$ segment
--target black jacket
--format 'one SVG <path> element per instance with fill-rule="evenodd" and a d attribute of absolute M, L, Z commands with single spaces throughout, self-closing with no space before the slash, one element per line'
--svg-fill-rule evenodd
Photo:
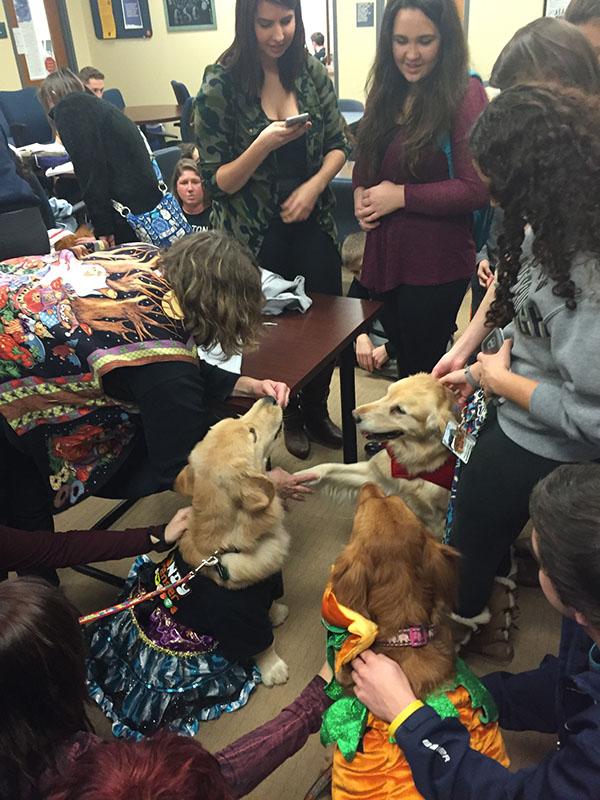
<path fill-rule="evenodd" d="M 397 730 L 396 740 L 410 763 L 416 787 L 427 800 L 553 800 L 598 800 L 600 793 L 600 673 L 590 669 L 589 652 L 592 642 L 575 622 L 564 619 L 559 657 L 547 656 L 537 669 L 517 674 L 502 672 L 490 674 L 482 680 L 492 694 L 498 707 L 500 726 L 508 730 L 531 730 L 557 734 L 557 748 L 538 764 L 513 773 L 481 753 L 469 749 L 469 732 L 455 719 L 442 720 L 428 705 L 418 710 Z"/>
<path fill-rule="evenodd" d="M 112 198 L 130 208 L 133 213 L 148 211 L 155 207 L 160 200 L 161 195 L 147 150 L 137 127 L 124 113 L 109 103 L 85 92 L 75 92 L 62 99 L 50 112 L 61 140 L 70 157 L 97 236 L 115 234 L 116 214 L 111 205 Z"/>

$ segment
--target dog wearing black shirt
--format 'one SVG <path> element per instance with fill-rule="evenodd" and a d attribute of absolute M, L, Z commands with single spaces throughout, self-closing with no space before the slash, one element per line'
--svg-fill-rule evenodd
<path fill-rule="evenodd" d="M 265 473 L 268 455 L 282 424 L 282 411 L 271 398 L 261 398 L 243 417 L 219 421 L 194 448 L 185 467 L 176 479 L 174 490 L 192 498 L 192 515 L 189 527 L 180 540 L 178 550 L 170 556 L 172 565 L 162 565 L 170 570 L 169 582 L 217 552 L 220 564 L 216 567 L 204 568 L 177 598 L 176 620 L 200 633 L 209 634 L 219 640 L 219 649 L 227 658 L 243 661 L 253 659 L 258 664 L 265 686 L 285 683 L 288 678 L 288 666 L 274 651 L 272 628 L 282 623 L 288 615 L 288 607 L 276 601 L 283 592 L 281 570 L 289 549 L 289 536 L 283 525 L 284 509 L 274 485 Z"/>

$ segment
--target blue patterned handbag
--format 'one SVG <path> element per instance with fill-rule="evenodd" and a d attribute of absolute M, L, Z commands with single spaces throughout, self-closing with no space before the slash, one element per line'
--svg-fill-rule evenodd
<path fill-rule="evenodd" d="M 138 214 L 134 214 L 129 208 L 114 200 L 111 201 L 114 208 L 125 219 L 141 241 L 165 248 L 169 247 L 174 241 L 191 233 L 192 229 L 185 217 L 177 200 L 169 190 L 163 179 L 162 173 L 145 137 L 141 134 L 148 150 L 159 188 L 163 196 L 155 208 L 149 211 Z"/>

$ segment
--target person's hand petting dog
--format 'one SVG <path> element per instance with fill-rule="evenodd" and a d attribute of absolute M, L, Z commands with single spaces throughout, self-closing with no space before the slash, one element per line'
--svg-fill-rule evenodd
<path fill-rule="evenodd" d="M 285 509 L 288 510 L 287 500 L 305 501 L 306 495 L 314 494 L 315 490 L 306 484 L 318 479 L 318 475 L 314 473 L 292 474 L 287 472 L 280 467 L 276 467 L 266 474 L 275 485 L 277 492 L 283 501 Z"/>
<path fill-rule="evenodd" d="M 186 507 L 177 511 L 169 522 L 165 526 L 162 534 L 157 532 L 150 533 L 150 542 L 160 552 L 170 549 L 181 537 L 188 529 L 192 511 L 192 507 Z"/>
<path fill-rule="evenodd" d="M 233 395 L 259 398 L 268 396 L 274 398 L 279 406 L 283 408 L 287 406 L 289 400 L 290 388 L 284 383 L 271 380 L 270 379 L 260 380 L 246 376 L 240 376 L 235 385 L 233 391 Z"/>
<path fill-rule="evenodd" d="M 376 654 L 367 649 L 351 662 L 352 670 L 351 676 L 354 683 L 354 692 L 356 696 L 369 710 L 375 716 L 389 724 L 412 703 L 418 699 L 415 695 L 405 674 L 398 664 L 383 654 Z"/>

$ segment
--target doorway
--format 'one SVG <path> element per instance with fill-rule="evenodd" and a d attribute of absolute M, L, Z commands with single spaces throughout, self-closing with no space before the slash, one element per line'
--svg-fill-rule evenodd
<path fill-rule="evenodd" d="M 23 87 L 38 86 L 49 73 L 61 67 L 77 68 L 64 0 L 3 0 L 7 21 L 10 28 L 15 59 Z"/>

